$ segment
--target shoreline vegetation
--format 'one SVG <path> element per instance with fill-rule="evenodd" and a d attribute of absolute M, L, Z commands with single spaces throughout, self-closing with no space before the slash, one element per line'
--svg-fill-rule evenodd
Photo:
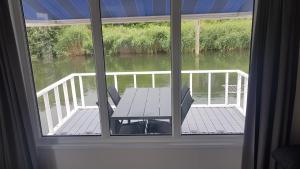
<path fill-rule="evenodd" d="M 103 38 L 105 50 L 105 54 L 111 56 L 117 56 L 121 54 L 147 54 L 170 53 L 170 24 L 167 22 L 161 22 L 159 23 L 142 23 L 120 24 L 109 24 L 103 25 Z M 70 26 L 50 27 L 27 27 L 29 47 L 32 59 L 43 59 L 52 60 L 53 58 L 73 56 L 91 56 L 93 52 L 93 45 L 90 25 L 74 25 Z M 251 37 L 251 19 L 225 19 L 221 20 L 200 20 L 200 35 L 199 40 L 201 52 L 210 51 L 228 51 L 249 49 Z M 182 33 L 181 37 L 182 47 L 182 52 L 186 53 L 195 52 L 195 21 L 182 21 Z"/>

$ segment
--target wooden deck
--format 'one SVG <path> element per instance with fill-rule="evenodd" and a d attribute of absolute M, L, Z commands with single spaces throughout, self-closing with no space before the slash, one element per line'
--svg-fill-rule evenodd
<path fill-rule="evenodd" d="M 198 108 L 192 107 L 182 125 L 182 133 L 185 134 L 242 134 L 244 131 L 244 122 L 245 118 L 236 108 L 232 107 L 204 107 Z M 53 134 L 58 135 L 97 135 L 101 134 L 100 124 L 99 119 L 98 109 L 79 109 Z"/>

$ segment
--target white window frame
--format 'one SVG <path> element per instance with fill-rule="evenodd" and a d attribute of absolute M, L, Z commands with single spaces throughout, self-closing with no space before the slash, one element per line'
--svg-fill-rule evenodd
<path fill-rule="evenodd" d="M 22 10 L 21 0 L 9 1 L 11 17 L 12 19 L 21 66 L 26 93 L 26 99 L 28 102 L 28 106 L 31 113 L 29 115 L 34 133 L 34 138 L 37 146 L 59 146 L 66 145 L 70 146 L 83 145 L 95 145 L 107 147 L 112 146 L 113 148 L 117 144 L 125 144 L 125 146 L 131 143 L 137 146 L 162 146 L 166 147 L 195 146 L 222 146 L 235 146 L 242 147 L 243 135 L 182 135 L 181 132 L 180 95 L 181 77 L 181 7 L 181 0 L 171 0 L 171 33 L 172 37 L 171 44 L 171 58 L 172 66 L 171 70 L 172 76 L 171 90 L 172 128 L 172 135 L 166 136 L 111 136 L 109 130 L 109 120 L 107 110 L 107 93 L 98 91 L 106 91 L 106 86 L 105 67 L 101 25 L 101 19 L 100 4 L 100 0 L 90 0 L 91 12 L 90 10 L 93 35 L 94 54 L 96 59 L 97 70 L 96 68 L 96 78 L 98 88 L 97 93 L 100 106 L 101 135 L 97 136 L 43 136 L 40 122 L 35 88 L 32 71 L 29 51 L 27 43 L 25 23 Z"/>

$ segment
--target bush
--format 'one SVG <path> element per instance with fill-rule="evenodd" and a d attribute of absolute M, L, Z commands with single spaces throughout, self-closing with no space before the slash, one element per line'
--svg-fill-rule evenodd
<path fill-rule="evenodd" d="M 162 53 L 166 53 L 170 52 L 170 27 L 168 22 L 163 22 L 159 23 L 143 23 L 125 24 L 103 25 L 103 36 L 105 55 L 114 55 L 120 53 L 146 53 L 151 54 Z M 86 25 L 76 25 L 72 26 L 57 27 L 45 28 L 28 28 L 29 45 L 32 57 L 36 57 L 41 58 L 50 53 L 53 57 L 60 56 L 88 56 L 92 54 L 93 50 L 91 28 Z M 251 19 L 237 19 L 231 20 L 201 20 L 200 39 L 199 38 L 201 50 L 232 50 L 249 48 L 250 44 L 251 26 Z M 194 51 L 195 41 L 195 26 L 193 21 L 183 21 L 182 26 L 181 36 L 182 50 L 184 52 L 190 52 Z"/>
<path fill-rule="evenodd" d="M 42 58 L 46 57 L 50 59 L 57 57 L 57 53 L 55 49 L 54 49 L 57 42 L 58 41 L 57 36 L 61 28 L 59 27 L 42 27 L 40 28 L 34 27 L 30 28 L 27 28 L 27 34 L 30 52 L 31 56 L 33 59 L 38 58 Z"/>
<path fill-rule="evenodd" d="M 200 45 L 202 50 L 228 50 L 241 49 L 245 49 L 250 47 L 251 25 L 251 20 L 249 19 L 240 19 L 236 20 L 232 20 L 210 21 L 202 25 L 202 30 L 200 34 Z"/>
<path fill-rule="evenodd" d="M 55 44 L 55 49 L 57 52 L 59 56 L 76 56 L 91 55 L 93 50 L 92 41 L 92 37 L 90 28 L 89 28 L 85 25 L 78 25 L 74 26 L 68 26 L 63 28 L 58 35 L 58 41 L 56 45 Z"/>
<path fill-rule="evenodd" d="M 163 26 L 152 24 L 145 24 L 137 26 L 134 24 L 129 24 L 125 26 L 117 26 L 107 25 L 103 26 L 103 38 L 105 50 L 106 54 L 116 54 L 121 52 L 125 50 L 131 53 L 152 53 L 165 52 L 169 52 L 169 42 L 170 40 L 169 29 L 167 26 Z"/>

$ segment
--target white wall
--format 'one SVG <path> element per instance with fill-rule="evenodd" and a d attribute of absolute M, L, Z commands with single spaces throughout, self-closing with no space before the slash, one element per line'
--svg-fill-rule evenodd
<path fill-rule="evenodd" d="M 93 146 L 84 146 L 52 148 L 40 148 L 39 152 L 40 162 L 40 168 L 47 169 L 126 169 L 240 169 L 241 155 L 242 150 L 241 146 L 208 146 L 195 146 L 189 146 L 177 148 L 147 147 L 140 147 L 136 148 L 124 144 L 124 145 L 116 146 L 119 148 L 104 148 Z"/>

